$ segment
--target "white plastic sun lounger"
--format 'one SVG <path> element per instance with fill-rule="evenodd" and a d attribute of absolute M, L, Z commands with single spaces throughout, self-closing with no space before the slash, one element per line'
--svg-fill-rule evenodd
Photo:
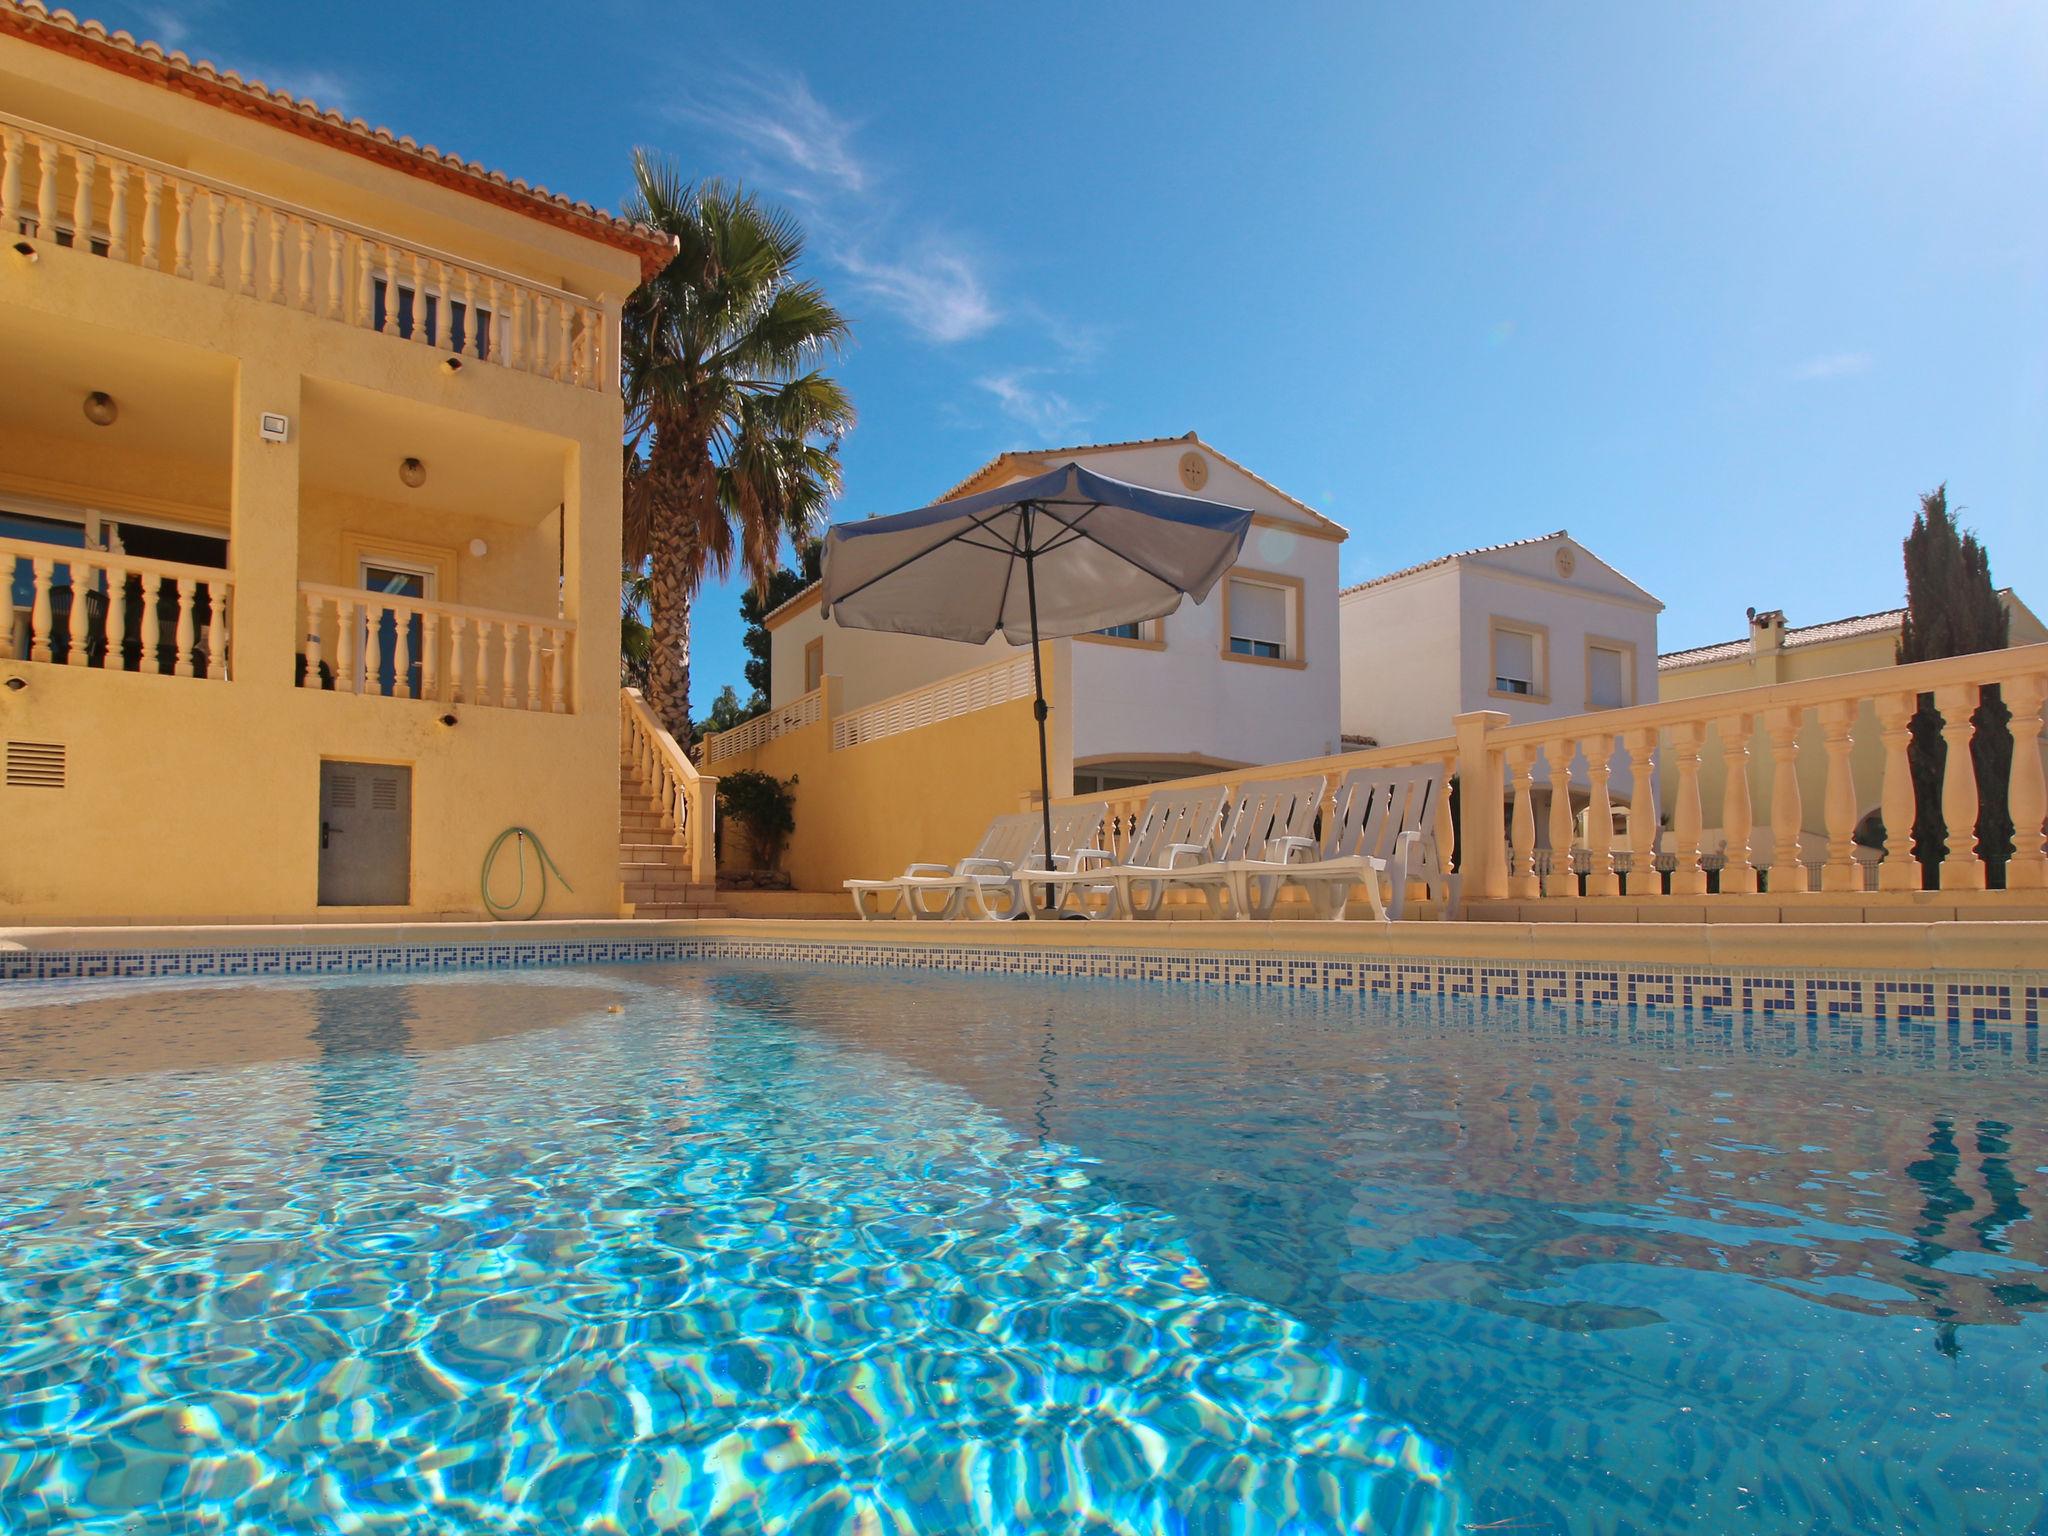
<path fill-rule="evenodd" d="M 1303 889 L 1317 918 L 1341 921 L 1353 886 L 1364 886 L 1376 920 L 1401 918 L 1410 881 L 1422 881 L 1447 918 L 1457 909 L 1459 880 L 1445 869 L 1445 851 L 1438 848 L 1434 832 L 1438 798 L 1447 792 L 1441 768 L 1360 768 L 1349 770 L 1338 785 L 1319 858 L 1287 866 L 1282 883 Z M 1391 897 L 1383 899 L 1380 886 L 1383 875 L 1391 888 Z"/>
<path fill-rule="evenodd" d="M 1116 863 L 1102 847 L 1076 847 L 1065 868 L 1044 875 L 1032 874 L 1026 882 L 1034 899 L 1042 886 L 1051 889 L 1051 903 L 1030 908 L 1036 917 L 1088 916 L 1091 897 L 1107 896 L 1112 917 L 1160 916 L 1161 878 L 1178 865 L 1205 862 L 1213 858 L 1213 841 L 1227 790 L 1223 785 L 1192 789 L 1164 788 L 1154 791 L 1144 804 L 1124 861 Z"/>
<path fill-rule="evenodd" d="M 956 866 L 914 864 L 901 876 L 887 880 L 849 880 L 843 883 L 853 898 L 857 913 L 865 920 L 907 915 L 916 920 L 938 920 L 965 915 L 991 920 L 1019 917 L 1024 911 L 1023 875 L 1041 868 L 1042 819 L 1038 811 L 1011 813 L 994 819 L 973 853 Z M 1053 808 L 1054 868 L 1069 862 L 1074 848 L 1095 843 L 1106 811 L 1105 800 Z M 886 897 L 894 897 L 891 906 L 882 905 Z"/>
<path fill-rule="evenodd" d="M 1035 812 L 1018 812 L 995 817 L 970 855 L 954 866 L 932 863 L 912 863 L 901 876 L 889 879 L 844 881 L 858 914 L 864 921 L 905 915 L 918 920 L 949 919 L 970 900 L 983 917 L 1010 916 L 990 910 L 990 899 L 1015 898 L 1015 869 L 1037 852 L 1041 839 L 1041 817 Z"/>
<path fill-rule="evenodd" d="M 1162 889 L 1187 888 L 1199 890 L 1207 901 L 1210 916 L 1244 920 L 1269 918 L 1291 864 L 1317 857 L 1319 849 L 1314 834 L 1328 780 L 1322 774 L 1241 784 L 1229 805 L 1219 854 L 1216 860 L 1177 867 L 1163 877 Z"/>

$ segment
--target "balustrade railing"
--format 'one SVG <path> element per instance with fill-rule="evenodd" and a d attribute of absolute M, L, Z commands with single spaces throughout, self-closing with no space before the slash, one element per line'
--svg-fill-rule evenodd
<path fill-rule="evenodd" d="M 471 359 L 596 390 L 618 388 L 616 346 L 607 305 L 356 224 L 0 112 L 0 230 L 141 267 Z"/>
<path fill-rule="evenodd" d="M 756 749 L 781 736 L 817 723 L 822 718 L 823 689 L 815 689 L 788 704 L 765 712 L 728 731 L 705 734 L 702 743 L 702 756 L 707 767 Z"/>
<path fill-rule="evenodd" d="M 907 691 L 839 715 L 832 722 L 832 749 L 842 750 L 939 723 L 1000 704 L 1033 696 L 1032 655 L 1026 653 Z"/>
<path fill-rule="evenodd" d="M 701 774 L 653 712 L 638 688 L 621 689 L 622 760 L 632 765 L 642 784 L 647 786 L 683 838 L 694 882 L 710 883 L 716 880 L 716 777 Z"/>
<path fill-rule="evenodd" d="M 571 713 L 575 625 L 566 619 L 537 617 L 322 584 L 299 583 L 305 624 L 296 680 L 304 688 L 556 713 Z"/>
<path fill-rule="evenodd" d="M 0 574 L 6 578 L 5 630 L 0 635 L 0 654 L 8 659 L 225 681 L 231 674 L 232 577 L 225 570 L 13 539 L 0 539 Z"/>

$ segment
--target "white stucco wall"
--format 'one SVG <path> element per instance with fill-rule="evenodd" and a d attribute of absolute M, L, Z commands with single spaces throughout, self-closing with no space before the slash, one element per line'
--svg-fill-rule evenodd
<path fill-rule="evenodd" d="M 1304 666 L 1297 668 L 1223 659 L 1222 586 L 1200 607 L 1187 603 L 1163 622 L 1164 650 L 1075 641 L 1071 646 L 1074 760 L 1191 758 L 1231 763 L 1283 761 L 1335 751 L 1339 732 L 1338 539 L 1314 533 L 1315 524 L 1282 496 L 1206 452 L 1210 478 L 1200 494 L 1251 509 L 1286 526 L 1254 525 L 1245 543 L 1241 567 L 1300 578 Z M 826 671 L 843 679 L 842 705 L 851 709 L 1016 653 L 998 636 L 985 647 L 845 629 L 823 620 L 811 602 L 775 624 L 771 657 L 771 700 L 781 705 L 803 693 L 803 652 L 810 640 L 824 636 Z M 1155 446 L 1093 451 L 1079 456 L 1090 468 L 1116 478 L 1185 494 L 1179 459 L 1200 446 L 1179 440 Z"/>
<path fill-rule="evenodd" d="M 1518 723 L 1586 712 L 1588 641 L 1619 641 L 1633 647 L 1633 702 L 1650 703 L 1656 695 L 1656 626 L 1661 604 L 1570 538 L 1555 538 L 1469 556 L 1377 586 L 1352 591 L 1339 599 L 1344 653 L 1343 730 L 1391 745 L 1449 735 L 1456 714 L 1481 709 L 1499 710 Z M 1495 620 L 1534 627 L 1545 633 L 1547 690 L 1541 697 L 1495 695 L 1492 631 Z M 1559 549 L 1571 550 L 1569 575 L 1559 570 Z"/>

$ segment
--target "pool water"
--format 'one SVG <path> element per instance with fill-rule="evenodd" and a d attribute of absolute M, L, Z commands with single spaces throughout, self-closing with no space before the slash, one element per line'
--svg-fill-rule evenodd
<path fill-rule="evenodd" d="M 2048 1173 L 2048 1070 L 2028 1057 L 1779 1021 L 1562 1018 L 1521 1008 L 790 967 L 687 964 L 436 977 L 10 988 L 0 999 L 0 1532 L 152 1532 L 1993 1532 L 2048 1530 L 2048 1232 L 2035 1214 Z"/>

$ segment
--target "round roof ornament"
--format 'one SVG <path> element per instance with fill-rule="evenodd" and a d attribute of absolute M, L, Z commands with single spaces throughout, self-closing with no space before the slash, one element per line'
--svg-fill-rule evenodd
<path fill-rule="evenodd" d="M 1205 488 L 1209 475 L 1209 469 L 1205 459 L 1199 452 L 1189 450 L 1180 457 L 1178 467 L 1180 477 L 1184 485 L 1189 491 L 1198 492 Z"/>

